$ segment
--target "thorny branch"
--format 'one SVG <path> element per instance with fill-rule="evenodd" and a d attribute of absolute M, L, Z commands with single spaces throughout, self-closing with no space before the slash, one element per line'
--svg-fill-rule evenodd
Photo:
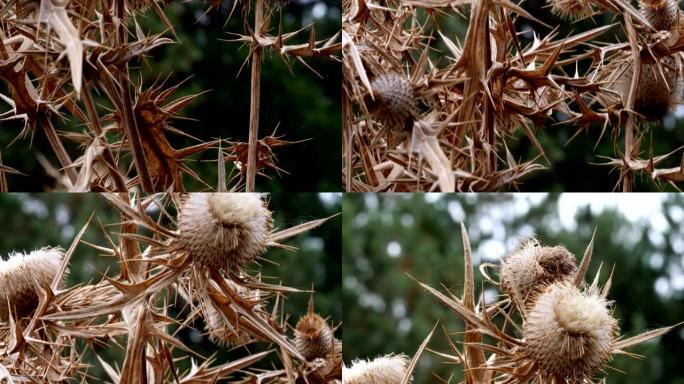
<path fill-rule="evenodd" d="M 174 30 L 158 0 L 39 0 L 26 2 L 22 0 L 0 0 L 0 79 L 7 84 L 10 94 L 0 97 L 11 109 L 0 114 L 0 119 L 21 120 L 24 125 L 17 139 L 44 133 L 59 165 L 55 167 L 47 157 L 39 158 L 48 174 L 55 179 L 55 189 L 74 191 L 126 191 L 137 188 L 145 192 L 166 191 L 184 192 L 186 184 L 183 177 L 189 177 L 212 189 L 188 164 L 189 157 L 205 151 L 225 148 L 225 152 L 213 158 L 224 160 L 219 166 L 225 171 L 225 162 L 231 162 L 239 174 L 230 179 L 230 189 L 253 190 L 256 177 L 272 170 L 280 175 L 273 149 L 296 142 L 283 140 L 281 136 L 258 136 L 260 68 L 264 51 L 272 50 L 285 59 L 295 59 L 310 69 L 305 58 L 319 57 L 335 60 L 340 47 L 339 35 L 317 41 L 314 26 L 293 32 L 284 32 L 279 24 L 277 35 L 271 37 L 267 20 L 275 8 L 282 7 L 276 1 L 256 0 L 234 2 L 245 21 L 245 33 L 234 40 L 249 44 L 253 69 L 248 149 L 242 157 L 240 142 L 226 142 L 227 146 L 220 145 L 224 140 L 202 140 L 186 148 L 173 148 L 174 135 L 189 136 L 171 125 L 184 107 L 199 95 L 170 99 L 181 84 L 170 86 L 164 81 L 147 84 L 136 84 L 140 69 L 133 65 L 159 47 L 178 42 Z M 148 9 L 152 9 L 166 29 L 162 34 L 145 33 L 135 19 Z M 308 29 L 310 42 L 304 44 L 288 44 L 291 39 Z M 0 170 L 1 177 L 22 171 L 4 165 Z M 69 141 L 81 145 L 78 151 L 67 150 Z M 252 27 L 247 21 L 253 10 L 255 23 Z M 17 160 L 4 158 L 5 165 Z M 101 95 L 105 102 L 93 100 Z M 217 4 L 210 1 L 211 9 Z"/>
<path fill-rule="evenodd" d="M 675 152 L 641 158 L 642 127 L 645 122 L 661 119 L 680 100 L 684 82 L 681 73 L 684 43 L 678 5 L 674 0 L 640 1 L 638 10 L 627 1 L 597 1 L 547 0 L 553 12 L 561 17 L 579 19 L 602 13 L 614 13 L 623 21 L 560 37 L 556 29 L 542 27 L 534 31 L 532 42 L 526 45 L 520 39 L 519 20 L 526 19 L 544 25 L 531 13 L 512 1 L 477 1 L 425 0 L 376 2 L 364 0 L 348 0 L 343 10 L 344 102 L 343 180 L 347 191 L 491 191 L 516 188 L 528 174 L 544 170 L 549 161 L 538 138 L 540 128 L 553 124 L 566 127 L 576 135 L 598 125 L 597 142 L 601 141 L 606 130 L 611 127 L 617 157 L 603 164 L 619 169 L 623 191 L 631 191 L 636 173 L 645 173 L 656 182 L 674 183 L 684 179 L 683 168 L 657 169 L 656 165 Z M 467 30 L 464 39 L 447 35 L 435 13 L 451 14 L 466 18 Z M 537 156 L 522 161 L 514 157 L 507 144 L 512 138 L 527 137 Z M 625 30 L 628 42 L 605 44 L 600 41 L 609 31 Z M 437 146 L 428 143 L 420 131 L 426 126 L 435 128 Z M 579 74 L 580 65 L 590 68 Z M 390 116 L 403 116 L 401 122 Z M 455 181 L 444 184 L 449 177 Z"/>

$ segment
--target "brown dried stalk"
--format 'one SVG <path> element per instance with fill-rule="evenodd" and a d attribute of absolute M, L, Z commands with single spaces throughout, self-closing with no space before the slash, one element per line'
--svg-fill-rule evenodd
<path fill-rule="evenodd" d="M 253 192 L 256 174 L 257 156 L 257 145 L 259 121 L 260 89 L 260 82 L 262 51 L 259 45 L 253 47 L 251 61 L 252 59 L 251 84 L 250 113 L 249 140 L 246 187 L 246 192 Z M 263 0 L 256 0 L 254 28 L 256 41 L 258 39 L 264 24 L 263 5 Z"/>

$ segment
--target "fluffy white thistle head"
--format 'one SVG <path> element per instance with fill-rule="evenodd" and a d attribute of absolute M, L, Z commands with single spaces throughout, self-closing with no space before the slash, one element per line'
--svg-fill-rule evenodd
<path fill-rule="evenodd" d="M 45 247 L 27 254 L 21 253 L 12 253 L 7 260 L 0 261 L 0 319 L 6 322 L 9 318 L 9 311 L 8 302 L 11 307 L 13 316 L 18 318 L 28 315 L 37 307 L 39 300 L 39 287 L 49 286 L 53 281 L 60 266 L 64 253 L 63 249 Z"/>
<path fill-rule="evenodd" d="M 534 303 L 528 311 L 524 327 L 525 353 L 536 365 L 543 376 L 549 379 L 556 378 L 578 383 L 591 379 L 611 359 L 613 346 L 618 334 L 617 323 L 609 309 L 609 302 L 592 290 L 584 293 L 570 283 L 558 282 L 550 285 L 536 298 Z"/>
<path fill-rule="evenodd" d="M 180 208 L 178 216 L 178 241 L 180 248 L 190 253 L 195 262 L 208 267 L 233 271 L 255 260 L 265 252 L 267 239 L 272 225 L 271 213 L 267 208 L 262 194 L 254 193 L 192 193 L 185 198 Z"/>
<path fill-rule="evenodd" d="M 351 367 L 343 366 L 342 380 L 343 384 L 400 384 L 407 371 L 409 360 L 405 355 L 386 355 L 370 361 L 362 360 L 357 360 L 353 362 Z"/>

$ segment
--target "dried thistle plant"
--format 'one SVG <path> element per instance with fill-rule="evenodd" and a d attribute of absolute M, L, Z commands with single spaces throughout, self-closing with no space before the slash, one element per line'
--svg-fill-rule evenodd
<path fill-rule="evenodd" d="M 513 289 L 503 289 L 504 297 L 495 303 L 475 303 L 474 276 L 470 244 L 464 225 L 461 226 L 464 248 L 465 272 L 464 290 L 461 297 L 449 292 L 443 293 L 423 283 L 419 285 L 452 310 L 466 324 L 461 349 L 450 339 L 451 352 L 434 352 L 447 362 L 462 365 L 466 383 L 590 383 L 607 374 L 610 362 L 615 355 L 637 356 L 628 352 L 629 348 L 667 333 L 676 326 L 661 328 L 628 338 L 620 337 L 617 319 L 613 315 L 613 304 L 608 298 L 612 277 L 612 273 L 603 287 L 599 285 L 599 270 L 591 285 L 584 282 L 593 251 L 593 237 L 578 267 L 574 268 L 574 256 L 561 246 L 543 247 L 535 240 L 525 242 L 502 262 L 499 282 L 493 279 L 487 270 L 497 265 L 483 264 L 479 267 L 486 281 L 495 285 L 509 284 Z M 572 265 L 573 268 L 560 268 L 568 273 L 556 274 L 553 280 L 543 273 L 538 273 L 523 286 L 530 287 L 527 297 L 521 296 L 516 284 L 504 283 L 511 272 L 505 268 L 511 261 L 521 257 L 521 253 L 542 255 L 554 253 L 563 257 L 554 257 L 554 265 Z M 432 336 L 432 331 L 412 360 L 414 366 Z M 403 383 L 407 383 L 411 373 L 410 369 L 403 377 Z M 566 264 L 572 258 L 573 262 Z"/>
<path fill-rule="evenodd" d="M 322 384 L 340 383 L 341 377 L 341 342 L 334 338 L 335 329 L 313 312 L 312 303 L 306 316 L 317 319 L 311 329 L 323 326 L 323 331 L 316 333 L 303 326 L 305 335 L 324 335 L 315 356 L 307 356 L 299 347 L 300 330 L 293 330 L 283 306 L 286 297 L 304 291 L 262 278 L 254 259 L 246 260 L 237 269 L 208 267 L 196 248 L 178 247 L 178 240 L 185 229 L 182 224 L 186 201 L 197 199 L 197 195 L 160 194 L 145 196 L 124 193 L 100 195 L 120 213 L 120 221 L 113 230 L 103 228 L 106 244 L 87 244 L 81 240 L 88 223 L 78 233 L 67 251 L 45 248 L 27 255 L 16 255 L 0 266 L 0 291 L 7 303 L 0 307 L 10 316 L 0 321 L 0 366 L 7 382 L 30 382 L 55 383 L 69 381 L 90 381 L 85 357 L 97 352 L 92 348 L 103 343 L 119 345 L 126 351 L 122 362 L 99 360 L 112 383 L 146 383 L 177 382 L 181 383 L 248 382 L 272 383 L 303 382 Z M 270 227 L 271 212 L 263 194 L 214 194 L 205 196 L 218 203 L 222 219 L 240 217 L 243 222 L 252 220 L 263 224 L 265 212 L 268 223 L 259 234 L 264 242 L 258 257 L 266 259 L 268 249 L 274 247 L 296 250 L 282 243 L 291 237 L 326 223 L 326 218 L 279 230 Z M 81 242 L 93 247 L 99 252 L 116 258 L 121 268 L 116 276 L 108 274 L 98 282 L 68 286 L 62 285 L 71 258 Z M 242 357 L 218 364 L 213 357 L 203 356 L 191 350 L 176 336 L 181 331 L 203 322 L 210 339 L 220 349 L 259 344 L 257 351 L 245 348 Z M 233 246 L 214 255 L 225 260 L 249 238 L 230 238 Z M 270 368 L 254 365 L 271 354 Z M 190 369 L 180 369 L 180 363 L 191 359 Z M 175 302 L 186 309 L 179 311 L 169 310 Z M 250 200 L 259 212 L 246 208 Z M 311 343 L 320 343 L 315 336 Z"/>
<path fill-rule="evenodd" d="M 559 129 L 570 130 L 572 138 L 585 131 L 596 132 L 596 143 L 600 142 L 608 130 L 614 143 L 614 157 L 601 164 L 620 170 L 615 188 L 631 191 L 636 174 L 644 174 L 661 187 L 664 182 L 673 185 L 684 180 L 683 168 L 657 168 L 663 161 L 679 149 L 662 156 L 643 150 L 647 121 L 659 120 L 682 99 L 682 50 L 684 46 L 678 3 L 670 0 L 640 0 L 637 9 L 625 0 L 547 0 L 553 14 L 568 20 L 585 19 L 606 14 L 612 15 L 616 23 L 561 36 L 556 29 L 541 27 L 531 31 L 518 30 L 521 26 L 546 25 L 517 3 L 507 0 L 466 1 L 448 0 L 369 1 L 347 0 L 343 9 L 343 180 L 346 191 L 494 191 L 517 188 L 527 175 L 544 170 L 550 164 L 539 136 L 540 128 L 556 123 Z M 520 162 L 509 149 L 510 140 L 526 136 L 537 155 Z M 395 122 L 377 111 L 397 111 L 397 97 L 387 98 L 387 76 L 397 79 L 393 96 L 401 93 L 405 112 L 394 112 Z M 445 23 L 462 17 L 468 26 L 465 35 L 446 33 L 449 29 Z M 608 33 L 624 32 L 626 41 L 611 41 Z M 532 32 L 533 38 L 528 44 L 519 36 L 524 32 Z"/>
<path fill-rule="evenodd" d="M 265 172 L 272 169 L 281 174 L 273 152 L 276 148 L 298 143 L 258 132 L 260 81 L 260 67 L 265 52 L 273 51 L 287 62 L 296 60 L 309 67 L 305 60 L 314 56 L 337 61 L 335 54 L 339 50 L 338 35 L 320 41 L 316 39 L 315 26 L 311 24 L 309 43 L 289 44 L 301 31 L 285 32 L 280 24 L 277 33 L 272 36 L 270 22 L 275 11 L 280 7 L 277 3 L 260 0 L 238 2 L 244 21 L 244 31 L 236 40 L 249 46 L 252 65 L 251 99 L 249 143 L 230 142 L 219 139 L 195 139 L 197 143 L 185 148 L 174 148 L 173 137 L 190 135 L 169 125 L 198 94 L 173 98 L 180 84 L 170 86 L 164 82 L 136 84 L 134 80 L 143 75 L 137 64 L 161 46 L 179 43 L 162 2 L 154 0 L 117 1 L 47 0 L 1 0 L 0 5 L 0 77 L 11 93 L 0 97 L 11 108 L 0 114 L 1 119 L 21 120 L 24 124 L 18 138 L 45 135 L 58 164 L 54 164 L 44 156 L 39 158 L 46 171 L 55 181 L 55 189 L 71 191 L 128 191 L 135 188 L 148 193 L 162 191 L 185 192 L 188 177 L 211 189 L 209 182 L 202 179 L 189 163 L 197 153 L 215 150 L 221 179 L 215 187 L 220 191 L 229 180 L 232 190 L 246 189 L 253 192 L 256 175 L 270 176 Z M 166 30 L 163 34 L 146 33 L 137 21 L 146 10 L 151 10 Z M 16 159 L 6 159 L 0 167 L 1 188 L 5 191 L 10 188 L 5 181 L 5 175 L 22 172 L 10 166 Z M 225 174 L 225 162 L 231 162 L 238 173 L 227 180 Z M 255 20 L 252 26 L 247 19 L 253 12 Z M 62 129 L 60 122 L 67 120 L 72 122 Z M 79 148 L 72 150 L 74 142 Z"/>

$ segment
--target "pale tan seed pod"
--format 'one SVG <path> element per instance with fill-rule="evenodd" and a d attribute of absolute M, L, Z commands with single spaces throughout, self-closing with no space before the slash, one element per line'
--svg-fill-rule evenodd
<path fill-rule="evenodd" d="M 0 261 L 0 319 L 7 322 L 9 318 L 10 305 L 14 317 L 19 318 L 29 315 L 37 306 L 39 302 L 39 289 L 51 285 L 59 269 L 64 253 L 61 248 L 52 248 L 46 247 L 27 254 L 17 253 L 10 254 L 8 260 Z"/>
<path fill-rule="evenodd" d="M 525 343 L 524 354 L 533 361 L 545 379 L 573 383 L 580 383 L 590 379 L 609 362 L 612 356 L 613 345 L 618 335 L 617 323 L 608 308 L 609 303 L 594 291 L 582 292 L 571 283 L 559 282 L 549 286 L 536 298 L 534 303 L 528 311 L 523 331 Z"/>
<path fill-rule="evenodd" d="M 252 193 L 192 193 L 185 197 L 181 205 L 178 216 L 178 234 L 177 239 L 179 248 L 189 253 L 195 262 L 208 267 L 230 271 L 236 271 L 247 264 L 256 260 L 265 252 L 267 239 L 272 226 L 271 212 L 267 208 L 262 194 Z"/>
<path fill-rule="evenodd" d="M 406 374 L 409 360 L 405 355 L 387 355 L 375 359 L 371 361 L 359 360 L 353 362 L 350 368 L 343 366 L 342 381 L 343 384 L 400 384 Z"/>
<path fill-rule="evenodd" d="M 500 275 L 501 286 L 504 293 L 513 298 L 516 293 L 523 302 L 531 300 L 534 292 L 555 281 L 563 280 L 573 276 L 577 270 L 575 256 L 562 246 L 547 247 L 541 246 L 535 238 L 524 242 L 508 256 L 501 260 Z"/>
<path fill-rule="evenodd" d="M 636 87 L 633 110 L 647 121 L 659 121 L 673 108 L 681 97 L 683 86 L 681 77 L 679 73 L 680 60 L 674 56 L 669 56 L 659 59 L 660 64 L 641 62 L 640 76 Z M 627 52 L 612 59 L 597 72 L 594 81 L 605 84 L 606 89 L 610 89 L 613 93 L 604 92 L 597 95 L 597 100 L 605 107 L 612 110 L 627 107 L 633 74 L 634 64 Z"/>
<path fill-rule="evenodd" d="M 213 343 L 223 347 L 231 347 L 244 345 L 250 342 L 253 338 L 251 334 L 244 329 L 232 324 L 210 303 L 206 303 L 202 305 L 202 313 L 205 323 L 205 329 L 209 338 Z"/>
<path fill-rule="evenodd" d="M 660 65 L 656 64 L 642 64 L 639 81 L 636 91 L 634 106 L 634 111 L 643 116 L 646 120 L 653 121 L 661 120 L 676 104 L 679 92 L 681 88 L 678 69 L 679 62 L 675 56 L 668 56 L 660 59 Z M 626 87 L 623 91 L 623 100 L 626 100 L 629 93 L 629 84 L 625 83 Z M 629 79 L 631 79 L 631 70 Z"/>
<path fill-rule="evenodd" d="M 591 1 L 583 0 L 547 0 L 547 4 L 551 5 L 551 12 L 555 15 L 566 20 L 576 20 L 588 17 L 594 13 L 594 9 Z"/>
<path fill-rule="evenodd" d="M 681 97 L 682 81 L 679 74 L 680 60 L 674 56 L 668 56 L 660 59 L 659 64 L 651 63 L 641 63 L 640 75 L 636 89 L 633 110 L 648 121 L 659 121 L 673 108 Z M 651 24 L 656 30 L 674 31 L 677 27 L 679 17 L 678 13 L 679 9 L 678 2 L 674 0 L 640 0 L 639 4 L 641 13 Z M 621 73 L 611 86 L 609 78 L 609 88 L 619 92 L 622 106 L 626 106 L 629 95 L 633 73 L 633 63 L 629 60 L 625 60 L 615 65 L 606 65 L 603 77 L 611 78 L 616 73 Z"/>
<path fill-rule="evenodd" d="M 315 313 L 310 312 L 300 318 L 295 328 L 295 346 L 300 353 L 309 361 L 318 358 L 323 358 L 327 357 L 332 353 L 335 346 L 335 341 L 332 329 L 325 321 L 322 317 Z"/>
<path fill-rule="evenodd" d="M 393 130 L 402 130 L 407 126 L 407 122 L 412 122 L 413 118 L 418 115 L 418 108 L 413 89 L 408 79 L 403 75 L 396 73 L 386 73 L 378 76 L 370 83 L 376 100 L 377 107 L 374 112 L 377 119 Z"/>
<path fill-rule="evenodd" d="M 216 344 L 223 347 L 234 347 L 244 345 L 258 338 L 244 328 L 232 323 L 229 318 L 220 312 L 209 299 L 202 299 L 200 305 L 200 312 L 205 322 L 205 329 L 211 341 Z M 261 299 L 261 295 L 259 291 L 240 286 L 228 280 L 227 281 L 230 287 L 243 299 L 251 301 L 256 301 Z M 258 313 L 261 309 L 261 305 L 258 304 L 252 308 Z M 238 317 L 237 312 L 233 312 L 233 316 Z"/>

